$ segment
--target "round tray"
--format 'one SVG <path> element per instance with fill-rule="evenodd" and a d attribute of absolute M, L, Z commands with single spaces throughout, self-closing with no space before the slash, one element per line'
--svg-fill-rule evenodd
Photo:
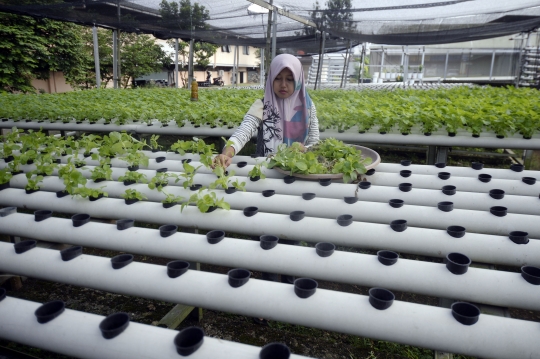
<path fill-rule="evenodd" d="M 369 148 L 357 145 L 351 145 L 362 152 L 362 156 L 368 158 L 368 157 L 372 159 L 372 163 L 366 166 L 366 171 L 376 167 L 381 161 L 379 154 L 375 151 Z M 309 179 L 313 180 L 324 179 L 342 179 L 344 174 L 303 174 L 293 173 L 294 176 L 301 179 Z M 290 171 L 282 169 L 278 167 L 273 168 L 278 172 L 286 175 L 290 175 Z"/>

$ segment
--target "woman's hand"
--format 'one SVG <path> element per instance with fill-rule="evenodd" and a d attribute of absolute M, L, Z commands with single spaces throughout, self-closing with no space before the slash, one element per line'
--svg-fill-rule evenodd
<path fill-rule="evenodd" d="M 215 157 L 213 162 L 212 169 L 213 169 L 217 166 L 221 166 L 225 168 L 227 168 L 232 162 L 232 157 L 230 157 L 224 154 L 220 154 Z"/>

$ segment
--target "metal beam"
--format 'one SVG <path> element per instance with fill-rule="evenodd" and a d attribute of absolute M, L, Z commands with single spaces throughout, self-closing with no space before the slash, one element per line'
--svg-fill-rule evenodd
<path fill-rule="evenodd" d="M 317 25 L 315 23 L 309 20 L 302 17 L 289 12 L 289 11 L 282 9 L 281 9 L 266 2 L 262 0 L 247 0 L 252 3 L 260 6 L 269 10 L 273 10 L 277 11 L 280 15 L 284 16 L 299 22 L 309 26 L 315 27 L 316 29 Z"/>

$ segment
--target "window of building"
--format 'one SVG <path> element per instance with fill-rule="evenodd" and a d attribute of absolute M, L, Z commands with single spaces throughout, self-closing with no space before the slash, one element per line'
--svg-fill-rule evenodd
<path fill-rule="evenodd" d="M 244 46 L 243 49 L 243 54 L 245 55 L 249 55 L 249 46 Z"/>
<path fill-rule="evenodd" d="M 221 52 L 225 52 L 229 53 L 230 52 L 230 48 L 229 45 L 225 45 L 221 46 Z"/>

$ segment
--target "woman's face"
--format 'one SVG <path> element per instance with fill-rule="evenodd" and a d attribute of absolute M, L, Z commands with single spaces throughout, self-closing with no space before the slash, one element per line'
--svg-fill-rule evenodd
<path fill-rule="evenodd" d="M 295 86 L 295 81 L 292 73 L 290 69 L 285 68 L 278 74 L 274 80 L 273 85 L 273 89 L 275 93 L 278 98 L 285 99 L 289 97 L 293 94 Z"/>

